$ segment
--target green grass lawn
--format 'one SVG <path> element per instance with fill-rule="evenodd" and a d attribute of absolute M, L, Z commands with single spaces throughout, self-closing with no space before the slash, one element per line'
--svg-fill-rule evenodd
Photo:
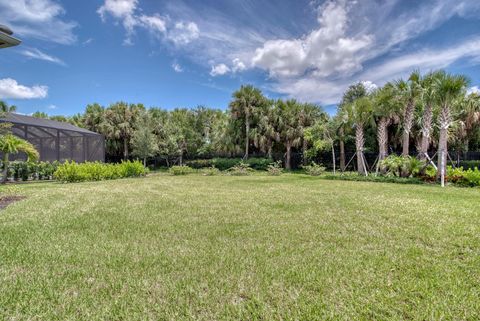
<path fill-rule="evenodd" d="M 196 175 L 180 177 L 156 174 L 146 178 L 74 184 L 43 183 L 20 185 L 20 192 L 28 197 L 0 212 L 0 320 L 321 320 L 326 319 L 377 320 L 480 320 L 480 190 L 425 186 L 356 182 L 330 181 L 298 174 L 275 177 L 257 175 L 245 177 L 218 176 L 206 177 Z"/>

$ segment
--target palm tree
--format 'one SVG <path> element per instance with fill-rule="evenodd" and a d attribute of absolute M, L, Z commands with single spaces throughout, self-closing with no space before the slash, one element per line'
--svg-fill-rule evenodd
<path fill-rule="evenodd" d="M 470 140 L 475 136 L 476 131 L 480 126 L 480 94 L 472 93 L 467 96 L 460 96 L 456 103 L 459 108 L 459 113 L 457 119 L 457 126 L 456 137 L 459 144 L 459 150 L 468 151 L 469 149 L 469 144 Z"/>
<path fill-rule="evenodd" d="M 358 173 L 362 175 L 366 175 L 367 171 L 364 159 L 364 146 L 365 142 L 364 129 L 366 124 L 371 120 L 373 109 L 372 98 L 368 97 L 363 97 L 356 100 L 352 103 L 346 106 L 351 123 L 355 129 L 356 156 L 357 160 L 357 167 Z"/>
<path fill-rule="evenodd" d="M 299 121 L 299 125 L 302 133 L 303 147 L 302 145 L 303 161 L 304 165 L 307 165 L 307 159 L 306 154 L 308 147 L 308 141 L 305 139 L 303 139 L 304 135 L 304 130 L 314 125 L 316 122 L 324 113 L 320 107 L 314 104 L 304 103 L 300 105 Z"/>
<path fill-rule="evenodd" d="M 33 145 L 26 141 L 10 133 L 5 135 L 0 136 L 0 151 L 3 155 L 3 164 L 2 179 L 2 183 L 6 183 L 8 174 L 9 156 L 12 154 L 16 154 L 23 151 L 27 156 L 27 161 L 33 161 L 38 160 L 39 156 L 38 152 Z"/>
<path fill-rule="evenodd" d="M 255 109 L 265 104 L 265 98 L 260 90 L 250 85 L 244 86 L 242 85 L 240 89 L 234 92 L 232 96 L 233 100 L 230 104 L 230 110 L 233 117 L 237 119 L 243 119 L 245 127 L 245 154 L 244 158 L 247 159 L 249 155 L 250 135 L 250 127 L 253 114 Z"/>
<path fill-rule="evenodd" d="M 413 125 L 415 110 L 415 101 L 419 95 L 420 89 L 420 82 L 421 76 L 418 71 L 414 71 L 409 77 L 407 81 L 403 80 L 396 81 L 396 87 L 398 94 L 403 101 L 404 105 L 403 119 L 402 148 L 402 156 L 409 156 L 409 147 L 411 130 Z"/>
<path fill-rule="evenodd" d="M 15 112 L 17 111 L 17 107 L 13 105 L 9 105 L 5 102 L 1 100 L 0 101 L 0 112 L 5 113 L 11 112 Z"/>
<path fill-rule="evenodd" d="M 398 102 L 395 95 L 395 89 L 393 84 L 387 83 L 386 85 L 374 93 L 373 98 L 374 107 L 373 114 L 377 122 L 377 137 L 379 153 L 378 160 L 379 163 L 388 156 L 388 128 L 392 123 L 398 119 L 398 114 L 400 110 Z"/>
<path fill-rule="evenodd" d="M 453 121 L 452 114 L 453 104 L 455 100 L 462 95 L 464 95 L 469 82 L 468 78 L 462 75 L 452 75 L 442 71 L 438 75 L 434 82 L 436 94 L 436 101 L 440 107 L 440 113 L 438 117 L 439 134 L 438 153 L 438 168 L 437 177 L 440 177 L 445 172 L 446 168 L 448 148 L 448 131 Z"/>
<path fill-rule="evenodd" d="M 341 103 L 339 105 L 337 113 L 337 123 L 339 124 L 338 131 L 339 144 L 340 154 L 340 170 L 345 172 L 345 140 L 348 133 L 349 124 L 348 113 L 345 109 L 346 105 L 353 103 L 356 99 L 367 96 L 367 90 L 362 82 L 360 82 L 350 85 L 343 95 Z"/>
<path fill-rule="evenodd" d="M 290 171 L 291 167 L 291 148 L 300 146 L 303 136 L 303 130 L 300 125 L 300 116 L 301 106 L 294 98 L 286 101 L 278 100 L 276 103 L 276 109 L 278 117 L 278 128 L 280 139 L 284 144 L 286 149 L 285 164 L 285 168 Z"/>
<path fill-rule="evenodd" d="M 272 158 L 272 152 L 274 141 L 278 142 L 280 139 L 277 127 L 277 117 L 276 112 L 274 106 L 274 101 L 269 101 L 269 103 L 264 105 L 262 108 L 257 108 L 255 115 L 257 127 L 252 130 L 251 136 L 253 137 L 254 146 L 259 149 L 264 153 L 266 153 L 268 158 Z"/>
<path fill-rule="evenodd" d="M 129 152 L 129 143 L 134 132 L 134 123 L 137 115 L 140 110 L 145 109 L 140 105 L 136 105 L 120 102 L 110 106 L 110 107 L 105 110 L 104 117 L 104 121 L 100 124 L 101 132 L 105 133 L 108 138 L 121 141 L 123 145 L 123 158 L 128 160 Z"/>
<path fill-rule="evenodd" d="M 422 160 L 426 159 L 430 145 L 431 141 L 433 118 L 435 103 L 436 87 L 434 86 L 435 80 L 439 77 L 441 73 L 437 72 L 431 72 L 422 78 L 420 82 L 421 89 L 420 89 L 422 105 L 423 105 L 423 112 L 421 118 L 421 139 L 419 153 L 419 158 Z"/>

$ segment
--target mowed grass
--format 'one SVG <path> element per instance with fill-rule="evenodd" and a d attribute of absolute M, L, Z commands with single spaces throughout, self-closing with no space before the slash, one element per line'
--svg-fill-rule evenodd
<path fill-rule="evenodd" d="M 197 175 L 174 177 L 162 174 L 145 178 L 75 184 L 50 183 L 21 185 L 20 192 L 29 197 L 0 212 L 0 320 L 337 320 L 476 320 L 480 319 L 480 190 L 356 182 L 329 181 L 302 175 L 232 177 L 228 176 L 205 177 Z"/>

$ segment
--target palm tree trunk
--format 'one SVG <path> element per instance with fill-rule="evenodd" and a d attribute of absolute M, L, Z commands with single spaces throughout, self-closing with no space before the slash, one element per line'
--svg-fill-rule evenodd
<path fill-rule="evenodd" d="M 179 158 L 179 165 L 182 166 L 183 164 L 183 151 L 181 151 Z"/>
<path fill-rule="evenodd" d="M 303 144 L 302 148 L 303 156 L 303 165 L 307 165 L 307 159 L 306 154 L 308 146 L 308 143 L 306 139 L 303 139 Z"/>
<path fill-rule="evenodd" d="M 437 179 L 440 179 L 442 171 L 443 169 L 443 173 L 446 173 L 446 169 L 448 148 L 447 144 L 448 140 L 448 129 L 451 122 L 451 118 L 450 111 L 448 106 L 444 105 L 439 116 L 440 133 L 438 150 Z"/>
<path fill-rule="evenodd" d="M 357 169 L 359 174 L 364 175 L 366 173 L 364 160 L 363 156 L 364 140 L 364 131 L 363 124 L 356 124 L 355 136 L 356 146 L 356 150 L 357 156 L 356 154 L 357 162 Z"/>
<path fill-rule="evenodd" d="M 419 153 L 419 157 L 422 161 L 426 159 L 426 155 L 428 152 L 430 144 L 430 136 L 432 125 L 432 121 L 433 115 L 432 108 L 431 104 L 426 104 L 423 116 L 422 125 L 422 137 L 420 149 Z"/>
<path fill-rule="evenodd" d="M 291 170 L 291 146 L 290 142 L 287 142 L 286 145 L 286 156 L 285 167 L 287 170 Z"/>
<path fill-rule="evenodd" d="M 383 160 L 388 156 L 388 152 L 387 148 L 388 144 L 388 129 L 389 121 L 386 117 L 382 117 L 379 121 L 377 128 L 377 138 L 379 150 L 379 162 Z"/>
<path fill-rule="evenodd" d="M 340 169 L 342 172 L 345 171 L 345 154 L 344 135 L 344 128 L 342 125 L 339 130 L 339 137 L 340 137 L 339 141 L 340 157 Z"/>
<path fill-rule="evenodd" d="M 408 156 L 409 154 L 409 149 L 410 135 L 411 129 L 413 125 L 414 107 L 414 103 L 413 101 L 409 101 L 406 108 L 404 116 L 404 122 L 402 140 L 402 156 Z"/>
<path fill-rule="evenodd" d="M 146 166 L 146 157 L 143 158 L 143 164 L 145 168 Z"/>
<path fill-rule="evenodd" d="M 272 159 L 272 144 L 273 143 L 269 142 L 267 153 L 268 158 L 271 159 Z"/>
<path fill-rule="evenodd" d="M 2 184 L 5 184 L 7 182 L 8 168 L 9 159 L 9 155 L 8 153 L 4 153 L 3 160 L 2 181 Z"/>
<path fill-rule="evenodd" d="M 247 159 L 248 159 L 249 153 L 249 138 L 250 124 L 248 114 L 246 115 L 245 124 L 246 135 L 245 140 L 245 154 L 244 158 Z"/>
<path fill-rule="evenodd" d="M 124 160 L 127 160 L 128 158 L 128 142 L 126 136 L 124 139 Z"/>
<path fill-rule="evenodd" d="M 336 172 L 336 160 L 335 149 L 334 144 L 332 139 L 331 143 L 332 155 L 333 171 L 334 176 Z"/>

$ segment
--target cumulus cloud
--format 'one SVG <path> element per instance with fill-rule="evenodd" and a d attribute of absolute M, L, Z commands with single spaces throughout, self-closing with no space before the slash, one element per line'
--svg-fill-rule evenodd
<path fill-rule="evenodd" d="M 163 16 L 157 13 L 152 15 L 140 14 L 141 10 L 138 6 L 138 0 L 105 0 L 104 4 L 96 11 L 105 22 L 108 14 L 121 22 L 126 31 L 126 37 L 124 43 L 129 45 L 133 44 L 132 38 L 135 32 L 136 28 L 143 28 L 147 30 L 156 37 L 160 39 L 167 39 L 171 41 L 176 45 L 185 45 L 200 37 L 200 31 L 196 23 L 180 21 L 174 22 L 167 16 Z"/>
<path fill-rule="evenodd" d="M 210 75 L 214 77 L 217 76 L 224 75 L 230 72 L 230 68 L 225 64 L 222 63 L 211 67 Z"/>
<path fill-rule="evenodd" d="M 20 36 L 30 37 L 52 42 L 63 44 L 71 44 L 75 42 L 77 38 L 73 32 L 77 24 L 76 22 L 68 21 L 63 18 L 65 10 L 60 4 L 55 1 L 49 0 L 0 0 L 0 11 L 2 14 L 2 23 L 8 24 L 14 31 L 14 32 Z"/>
<path fill-rule="evenodd" d="M 248 68 L 246 66 L 239 58 L 234 58 L 232 62 L 232 70 L 234 73 L 237 72 L 241 72 Z"/>
<path fill-rule="evenodd" d="M 31 49 L 28 49 L 21 51 L 21 54 L 29 58 L 41 60 L 53 63 L 64 66 L 66 65 L 61 59 L 45 53 L 35 48 Z"/>
<path fill-rule="evenodd" d="M 9 78 L 0 79 L 0 99 L 28 99 L 43 98 L 47 97 L 48 93 L 48 86 L 43 86 L 35 85 L 31 87 L 19 84 L 16 80 Z"/>
<path fill-rule="evenodd" d="M 321 13 L 318 18 L 319 28 L 299 39 L 284 40 L 286 39 L 268 41 L 260 48 L 256 50 L 252 62 L 254 66 L 264 69 L 273 77 L 285 77 L 300 76 L 309 71 L 320 77 L 325 77 L 337 72 L 350 74 L 361 69 L 362 51 L 372 43 L 372 35 L 351 36 L 347 36 L 347 8 L 338 3 L 328 2 L 320 9 Z"/>

